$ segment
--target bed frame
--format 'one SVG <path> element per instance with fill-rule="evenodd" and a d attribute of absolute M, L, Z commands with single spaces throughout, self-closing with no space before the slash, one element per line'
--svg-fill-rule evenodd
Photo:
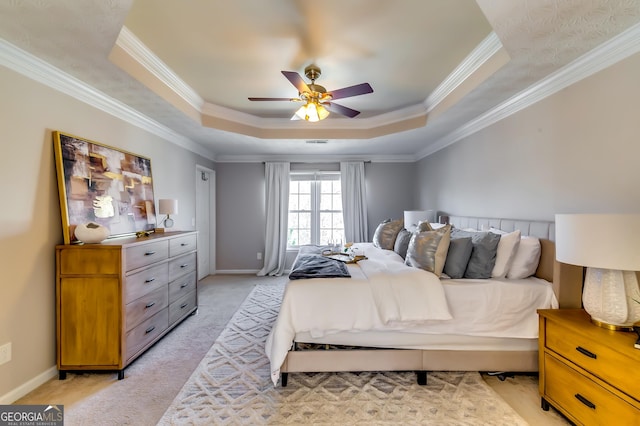
<path fill-rule="evenodd" d="M 281 367 L 281 386 L 287 386 L 287 373 L 300 372 L 378 371 L 417 371 L 419 384 L 426 384 L 426 371 L 483 371 L 504 373 L 509 372 L 538 372 L 538 349 L 529 351 L 468 351 L 416 349 L 358 349 L 356 350 L 317 350 L 289 351 Z M 583 268 L 557 262 L 555 258 L 555 224 L 551 222 L 457 216 L 450 216 L 449 220 L 452 225 L 459 228 L 488 229 L 492 227 L 506 231 L 521 230 L 522 234 L 538 237 L 541 242 L 542 250 L 540 262 L 535 276 L 553 282 L 553 288 L 561 308 L 580 308 L 583 277 Z"/>

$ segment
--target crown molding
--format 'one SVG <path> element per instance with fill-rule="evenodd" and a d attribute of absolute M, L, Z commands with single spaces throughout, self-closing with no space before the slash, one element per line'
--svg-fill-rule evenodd
<path fill-rule="evenodd" d="M 427 113 L 431 111 L 474 73 L 489 59 L 504 47 L 495 32 L 491 32 L 455 69 L 428 97 L 424 102 Z"/>
<path fill-rule="evenodd" d="M 308 154 L 306 155 L 219 155 L 216 160 L 217 163 L 255 163 L 271 161 L 282 161 L 308 163 L 331 163 L 349 161 L 362 161 L 376 163 L 392 163 L 396 162 L 405 163 L 412 163 L 416 161 L 414 155 L 326 155 Z"/>
<path fill-rule="evenodd" d="M 526 108 L 565 88 L 606 68 L 640 51 L 640 24 L 636 24 L 608 41 L 602 44 L 524 90 L 518 93 L 492 109 L 472 120 L 442 138 L 418 154 L 416 160 L 422 159 L 444 148 Z"/>
<path fill-rule="evenodd" d="M 140 40 L 127 28 L 123 26 L 115 43 L 135 60 L 195 109 L 201 111 L 205 102 L 202 97 L 177 75 Z"/>
<path fill-rule="evenodd" d="M 87 84 L 29 53 L 0 38 L 0 64 L 20 74 L 96 108 L 111 115 L 160 137 L 174 144 L 214 161 L 215 157 L 211 151 L 140 113 L 134 109 L 111 97 L 99 91 Z"/>
<path fill-rule="evenodd" d="M 204 100 L 128 29 L 123 27 L 116 42 L 130 57 L 142 66 L 170 90 L 187 102 L 203 116 L 203 123 L 206 116 L 214 120 L 227 121 L 240 124 L 244 127 L 254 129 L 246 131 L 252 135 L 262 129 L 290 131 L 293 124 L 290 119 L 261 117 L 224 107 Z M 381 114 L 356 120 L 341 119 L 322 122 L 322 129 L 359 130 L 369 130 L 398 123 L 418 117 L 424 117 L 466 80 L 481 66 L 502 48 L 502 44 L 496 34 L 492 32 L 485 38 L 425 101 L 418 104 Z M 353 137 L 359 138 L 360 134 Z"/>

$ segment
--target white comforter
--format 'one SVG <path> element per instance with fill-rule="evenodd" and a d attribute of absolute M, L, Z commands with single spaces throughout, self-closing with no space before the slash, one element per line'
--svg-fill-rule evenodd
<path fill-rule="evenodd" d="M 343 331 L 357 331 L 401 329 L 429 320 L 452 320 L 441 281 L 434 274 L 404 265 L 402 258 L 392 251 L 375 249 L 368 243 L 360 245 L 368 259 L 354 265 L 348 265 L 352 278 L 301 279 L 289 282 L 285 291 L 280 312 L 266 343 L 266 351 L 271 364 L 272 380 L 277 383 L 280 368 L 293 342 L 296 333 L 308 332 L 315 337 Z"/>

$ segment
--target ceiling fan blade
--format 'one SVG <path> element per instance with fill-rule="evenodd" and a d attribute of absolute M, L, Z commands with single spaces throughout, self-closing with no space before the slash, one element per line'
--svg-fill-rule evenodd
<path fill-rule="evenodd" d="M 260 97 L 249 97 L 248 99 L 251 101 L 294 101 L 299 100 L 296 98 L 280 98 Z"/>
<path fill-rule="evenodd" d="M 289 71 L 281 71 L 284 76 L 296 87 L 299 93 L 310 92 L 309 88 L 302 78 L 297 72 Z"/>
<path fill-rule="evenodd" d="M 343 115 L 352 118 L 360 114 L 360 111 L 355 110 L 335 103 L 324 102 L 326 103 L 321 103 L 331 112 Z"/>
<path fill-rule="evenodd" d="M 328 92 L 332 97 L 333 100 L 356 96 L 373 92 L 372 87 L 367 83 L 364 83 L 356 85 Z"/>

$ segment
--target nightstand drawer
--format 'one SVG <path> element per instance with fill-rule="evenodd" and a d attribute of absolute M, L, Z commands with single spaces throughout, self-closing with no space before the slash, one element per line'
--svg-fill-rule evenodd
<path fill-rule="evenodd" d="M 560 408 L 580 423 L 590 425 L 637 425 L 640 418 L 640 411 L 622 399 L 573 369 L 563 362 L 548 354 L 544 354 L 544 366 L 546 379 L 544 393 L 551 404 Z"/>
<path fill-rule="evenodd" d="M 597 328 L 592 329 L 595 334 L 591 336 L 586 335 L 590 329 L 584 334 L 578 333 L 554 321 L 548 320 L 546 327 L 546 346 L 553 351 L 564 357 L 608 383 L 615 383 L 618 388 L 629 395 L 640 398 L 640 390 L 637 375 L 628 373 L 638 368 L 638 363 L 624 354 L 613 349 L 602 340 L 601 333 L 605 330 Z M 620 332 L 608 331 L 612 336 Z"/>

